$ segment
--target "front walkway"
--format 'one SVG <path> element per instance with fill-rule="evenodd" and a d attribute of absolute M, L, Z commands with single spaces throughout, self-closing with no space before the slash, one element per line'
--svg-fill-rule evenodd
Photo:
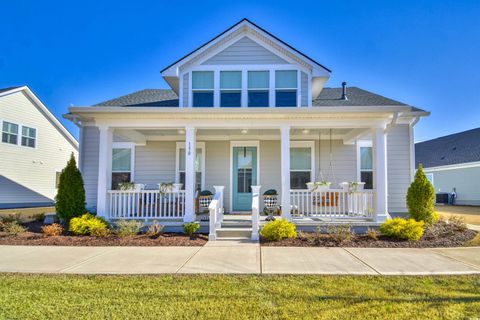
<path fill-rule="evenodd" d="M 104 274 L 149 274 L 172 273 L 225 273 L 248 274 L 324 274 L 405 275 L 460 274 L 480 273 L 480 247 L 470 248 L 426 249 L 342 248 L 261 247 L 257 243 L 224 241 L 208 242 L 204 247 L 90 247 L 0 246 L 0 272 L 51 273 Z"/>

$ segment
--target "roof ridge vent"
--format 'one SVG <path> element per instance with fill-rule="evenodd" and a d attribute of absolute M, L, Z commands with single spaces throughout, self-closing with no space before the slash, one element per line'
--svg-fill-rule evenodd
<path fill-rule="evenodd" d="M 343 81 L 345 82 L 342 82 L 342 95 L 341 100 L 348 100 L 347 93 L 347 82 Z"/>

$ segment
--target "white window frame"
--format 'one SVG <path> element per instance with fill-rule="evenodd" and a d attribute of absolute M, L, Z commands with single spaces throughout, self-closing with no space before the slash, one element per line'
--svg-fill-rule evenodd
<path fill-rule="evenodd" d="M 62 169 L 55 169 L 54 179 L 53 184 L 55 193 L 57 190 L 58 192 L 57 182 L 56 184 L 57 180 L 57 173 L 60 173 L 61 175 Z M 60 176 L 59 177 L 60 179 Z"/>
<path fill-rule="evenodd" d="M 189 84 L 190 92 L 189 107 L 193 107 L 193 100 L 194 92 L 212 92 L 213 94 L 213 103 L 212 107 L 205 107 L 208 108 L 217 107 L 219 104 L 219 92 L 218 94 L 219 86 L 219 72 L 214 70 L 211 70 L 211 68 L 207 68 L 209 69 L 201 70 L 192 70 L 189 75 Z M 193 89 L 193 72 L 197 72 L 195 71 L 206 72 L 212 72 L 213 74 L 213 88 L 211 89 Z M 201 107 L 194 107 L 197 108 L 203 108 Z"/>
<path fill-rule="evenodd" d="M 265 69 L 263 70 L 246 70 L 246 77 L 247 77 L 245 86 L 246 88 L 246 107 L 249 107 L 249 103 L 248 94 L 249 94 L 251 90 L 252 92 L 259 91 L 267 91 L 268 95 L 268 106 L 264 106 L 267 107 L 272 107 L 271 100 L 271 81 L 272 83 L 271 76 L 271 70 Z M 248 85 L 248 74 L 250 71 L 255 72 L 255 71 L 264 72 L 268 72 L 269 78 L 269 86 L 265 88 L 249 88 Z M 257 108 L 255 107 L 250 107 L 253 108 Z M 258 108 L 263 108 L 261 107 L 260 107 Z"/>
<path fill-rule="evenodd" d="M 33 149 L 37 149 L 38 143 L 38 129 L 35 127 L 30 126 L 21 124 L 21 129 L 19 135 L 20 139 L 19 140 L 19 145 L 23 147 Z M 23 133 L 23 129 L 24 127 L 35 130 L 35 135 L 34 140 L 35 144 L 34 147 L 26 146 L 25 147 L 22 143 Z M 24 136 L 27 138 L 32 138 L 30 137 Z"/>
<path fill-rule="evenodd" d="M 294 107 L 299 107 L 300 105 L 299 100 L 300 102 L 301 96 L 301 91 L 299 88 L 300 80 L 301 82 L 300 75 L 301 75 L 300 70 L 296 68 L 292 68 L 292 69 L 281 70 L 279 69 L 275 70 L 274 79 L 276 79 L 276 72 L 279 71 L 296 71 L 296 87 L 294 88 L 277 88 L 275 83 L 274 91 L 275 101 L 275 105 L 273 106 L 277 107 L 276 100 L 276 95 L 277 91 L 291 91 L 295 90 L 296 104 L 296 106 L 291 106 Z M 278 107 L 279 108 L 285 108 L 283 107 Z"/>
<path fill-rule="evenodd" d="M 135 182 L 135 143 L 125 142 L 113 142 L 112 145 L 112 151 L 111 151 L 113 154 L 113 149 L 131 149 L 131 159 L 130 178 L 130 182 Z M 112 174 L 118 172 L 126 172 L 124 171 L 113 171 L 113 167 L 111 171 Z M 112 183 L 112 178 L 110 178 L 110 188 Z M 112 159 L 112 166 L 113 164 L 113 157 Z"/>
<path fill-rule="evenodd" d="M 184 74 L 189 73 L 189 78 L 188 93 L 183 93 L 183 84 L 180 89 L 181 93 L 180 95 L 182 98 L 184 94 L 188 94 L 188 107 L 193 108 L 193 92 L 198 91 L 211 91 L 207 90 L 193 89 L 193 72 L 198 71 L 209 71 L 214 73 L 214 85 L 213 89 L 214 97 L 214 108 L 220 107 L 220 71 L 242 71 L 241 108 L 248 108 L 248 71 L 269 71 L 269 107 L 275 108 L 276 104 L 276 83 L 275 79 L 276 71 L 282 71 L 289 70 L 297 72 L 297 88 L 283 88 L 278 90 L 296 90 L 296 106 L 291 106 L 295 108 L 301 107 L 301 71 L 309 75 L 309 79 L 311 79 L 311 71 L 299 65 L 293 64 L 278 64 L 276 65 L 197 65 L 183 71 L 179 76 L 182 82 Z M 311 84 L 307 87 L 309 91 L 307 96 L 311 96 Z M 311 107 L 311 101 L 307 104 Z"/>
<path fill-rule="evenodd" d="M 315 155 L 315 141 L 291 141 L 290 144 L 290 154 L 292 148 L 310 148 L 311 152 L 311 163 L 310 178 L 310 182 L 316 181 L 315 180 L 315 175 L 316 177 L 315 168 L 315 160 L 316 162 Z M 291 167 L 290 169 L 290 173 L 293 172 L 303 172 L 307 170 L 291 170 Z M 305 189 L 294 189 L 297 190 L 307 190 Z"/>
<path fill-rule="evenodd" d="M 362 147 L 368 147 L 372 148 L 372 156 L 374 151 L 373 148 L 373 144 L 371 140 L 361 140 L 357 141 L 357 151 L 356 149 L 357 155 L 357 181 L 360 182 L 361 180 L 361 172 L 363 171 L 368 172 L 372 172 L 373 175 L 375 175 L 374 167 L 373 163 L 372 164 L 372 169 L 362 170 L 361 167 L 361 151 L 360 151 Z M 371 161 L 373 162 L 373 157 Z"/>
<path fill-rule="evenodd" d="M 185 149 L 186 147 L 185 142 L 176 142 L 176 150 L 175 171 L 175 183 L 180 183 L 180 149 Z M 205 142 L 196 142 L 196 149 L 201 149 L 202 151 L 201 164 L 201 170 L 200 172 L 202 173 L 201 178 L 201 189 L 205 191 Z"/>
<path fill-rule="evenodd" d="M 22 125 L 14 121 L 11 121 L 7 119 L 2 119 L 1 123 L 0 132 L 0 142 L 5 145 L 16 146 L 20 146 L 21 144 L 21 129 Z M 4 122 L 10 123 L 18 126 L 17 137 L 17 143 L 15 144 L 4 142 L 3 141 L 3 135 L 4 131 L 3 130 L 3 126 Z"/>

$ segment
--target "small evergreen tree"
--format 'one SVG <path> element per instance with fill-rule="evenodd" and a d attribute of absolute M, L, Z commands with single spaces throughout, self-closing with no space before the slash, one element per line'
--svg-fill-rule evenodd
<path fill-rule="evenodd" d="M 77 167 L 74 155 L 72 153 L 71 157 L 66 166 L 62 171 L 59 178 L 58 192 L 56 198 L 56 202 L 55 206 L 57 215 L 66 222 L 68 223 L 71 218 L 83 215 L 86 211 L 85 202 L 85 192 L 83 179 L 79 170 Z"/>
<path fill-rule="evenodd" d="M 423 170 L 423 166 L 420 164 L 415 176 L 415 178 L 408 189 L 407 196 L 407 204 L 409 211 L 410 217 L 418 221 L 423 221 L 428 224 L 432 224 L 438 220 L 438 215 L 435 211 L 435 191 L 433 186 L 427 178 Z"/>

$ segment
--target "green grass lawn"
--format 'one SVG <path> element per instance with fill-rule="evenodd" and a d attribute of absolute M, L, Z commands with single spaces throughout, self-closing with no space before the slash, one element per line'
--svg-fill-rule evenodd
<path fill-rule="evenodd" d="M 186 276 L 175 275 L 155 276 L 100 276 L 0 274 L 0 319 L 347 319 L 351 318 L 376 319 L 471 319 L 480 317 L 480 276 L 393 277 L 377 276 Z"/>

